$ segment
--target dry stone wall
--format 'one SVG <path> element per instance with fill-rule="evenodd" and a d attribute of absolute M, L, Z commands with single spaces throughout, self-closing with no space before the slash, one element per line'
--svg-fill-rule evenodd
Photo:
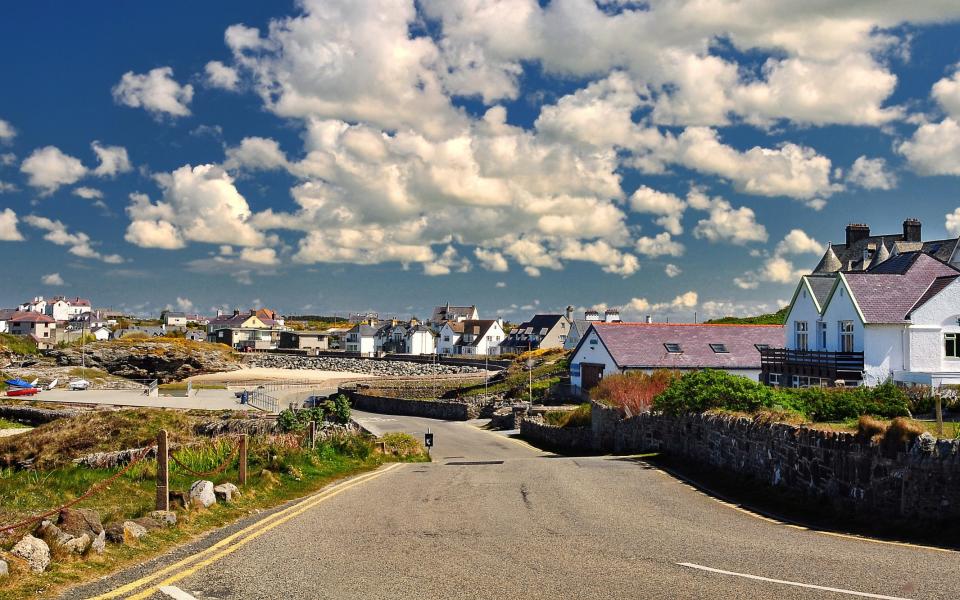
<path fill-rule="evenodd" d="M 353 390 L 342 389 L 341 392 L 348 396 L 352 407 L 359 410 L 380 413 L 462 421 L 477 418 L 480 411 L 480 405 L 463 402 L 432 400 L 424 400 L 397 398 L 362 394 Z"/>
<path fill-rule="evenodd" d="M 827 501 L 843 513 L 933 522 L 960 519 L 960 441 L 938 440 L 926 434 L 899 449 L 863 440 L 851 433 L 824 431 L 786 424 L 757 421 L 744 417 L 710 414 L 692 414 L 673 417 L 647 413 L 622 419 L 617 411 L 593 402 L 591 426 L 586 441 L 577 433 L 562 433 L 556 428 L 526 418 L 521 425 L 521 432 L 532 440 L 554 447 L 615 453 L 660 452 L 674 459 L 721 470 L 800 495 Z"/>

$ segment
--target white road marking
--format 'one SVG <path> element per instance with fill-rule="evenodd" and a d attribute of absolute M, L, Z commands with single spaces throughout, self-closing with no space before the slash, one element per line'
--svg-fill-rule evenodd
<path fill-rule="evenodd" d="M 816 585 L 775 579 L 759 576 L 729 571 L 709 567 L 692 563 L 675 563 L 681 566 L 724 575 L 735 576 L 754 580 L 831 592 L 867 598 L 872 598 L 884 600 L 911 600 L 906 598 L 876 594 L 851 590 Z"/>
<path fill-rule="evenodd" d="M 195 597 L 175 586 L 164 586 L 159 588 L 159 591 L 170 598 L 177 600 L 197 600 Z"/>

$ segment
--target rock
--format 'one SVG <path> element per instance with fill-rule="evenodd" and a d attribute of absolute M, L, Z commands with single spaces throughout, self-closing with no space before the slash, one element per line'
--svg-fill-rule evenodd
<path fill-rule="evenodd" d="M 224 483 L 214 487 L 213 490 L 217 498 L 226 502 L 230 502 L 234 496 L 239 497 L 241 494 L 237 486 L 231 483 Z"/>
<path fill-rule="evenodd" d="M 83 535 L 73 538 L 62 545 L 63 549 L 69 552 L 80 555 L 86 552 L 92 546 L 92 540 L 89 534 L 84 533 Z"/>
<path fill-rule="evenodd" d="M 139 539 L 147 534 L 147 530 L 141 525 L 135 522 L 127 520 L 121 523 L 115 522 L 107 525 L 105 529 L 106 538 L 115 543 L 121 543 L 129 545 L 133 545 L 137 543 Z"/>
<path fill-rule="evenodd" d="M 8 563 L 4 560 L 0 560 L 0 577 L 4 577 L 8 575 L 9 573 L 9 568 Z"/>
<path fill-rule="evenodd" d="M 274 485 L 280 482 L 277 477 L 274 473 L 267 469 L 263 469 L 260 474 L 261 479 L 265 480 L 269 485 Z"/>
<path fill-rule="evenodd" d="M 44 571 L 50 563 L 51 557 L 50 549 L 46 542 L 31 535 L 27 534 L 11 549 L 11 554 L 25 560 L 28 564 L 31 571 L 35 573 L 39 573 Z"/>
<path fill-rule="evenodd" d="M 148 516 L 161 524 L 162 526 L 169 527 L 176 525 L 177 521 L 177 514 L 172 511 L 152 511 Z"/>
<path fill-rule="evenodd" d="M 152 531 L 160 529 L 164 526 L 159 520 L 149 517 L 141 517 L 133 520 L 133 522 L 141 526 L 147 531 Z"/>
<path fill-rule="evenodd" d="M 214 485 L 211 481 L 205 480 L 199 480 L 194 482 L 191 486 L 189 493 L 190 500 L 193 505 L 200 506 L 207 508 L 216 503 L 216 496 L 214 492 Z"/>
<path fill-rule="evenodd" d="M 75 537 L 65 532 L 48 520 L 44 520 L 36 532 L 38 536 L 52 546 L 63 546 Z"/>
<path fill-rule="evenodd" d="M 59 517 L 58 525 L 61 530 L 75 538 L 87 533 L 92 540 L 104 530 L 101 519 L 97 511 L 90 509 L 76 509 L 66 508 L 61 511 Z"/>
<path fill-rule="evenodd" d="M 101 531 L 99 535 L 92 540 L 90 548 L 93 552 L 97 554 L 101 554 L 105 551 L 106 545 L 106 535 L 105 531 Z"/>
<path fill-rule="evenodd" d="M 314 369 L 318 370 L 348 372 L 386 376 L 405 376 L 410 377 L 453 374 L 471 374 L 483 372 L 479 367 L 435 364 L 396 360 L 376 360 L 356 358 L 326 357 L 308 357 L 266 353 L 243 358 L 249 366 L 258 367 L 293 369 Z"/>
<path fill-rule="evenodd" d="M 169 494 L 170 498 L 170 507 L 179 507 L 185 510 L 190 507 L 189 496 L 186 492 L 171 490 Z"/>

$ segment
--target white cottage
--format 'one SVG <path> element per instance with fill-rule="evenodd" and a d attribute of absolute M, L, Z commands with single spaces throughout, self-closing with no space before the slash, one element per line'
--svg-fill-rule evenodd
<path fill-rule="evenodd" d="M 960 351 L 957 346 L 960 321 L 960 270 L 926 253 L 918 251 L 900 254 L 877 261 L 866 271 L 838 272 L 832 276 L 806 276 L 801 278 L 786 318 L 784 347 L 767 349 L 763 354 L 763 380 L 769 384 L 796 387 L 812 385 L 831 385 L 840 380 L 847 385 L 875 385 L 891 378 L 896 381 L 936 385 L 960 382 Z"/>

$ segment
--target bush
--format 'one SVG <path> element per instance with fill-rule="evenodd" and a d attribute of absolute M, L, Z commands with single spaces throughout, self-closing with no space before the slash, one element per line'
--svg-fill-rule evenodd
<path fill-rule="evenodd" d="M 706 369 L 691 372 L 673 380 L 666 389 L 653 399 L 652 408 L 667 414 L 679 414 L 691 412 L 703 412 L 714 409 L 721 409 L 745 412 L 755 412 L 760 409 L 774 407 L 775 397 L 772 389 L 749 379 L 722 371 Z"/>
<path fill-rule="evenodd" d="M 277 420 L 282 432 L 303 431 L 311 420 L 319 423 L 323 421 L 331 421 L 342 424 L 349 422 L 350 418 L 350 407 L 347 396 L 340 394 L 333 398 L 326 401 L 314 407 L 297 410 L 284 410 L 279 413 Z"/>
<path fill-rule="evenodd" d="M 382 435 L 382 440 L 387 449 L 400 456 L 408 456 L 421 454 L 425 451 L 420 441 L 408 433 L 396 432 Z"/>
<path fill-rule="evenodd" d="M 658 370 L 650 374 L 639 371 L 632 371 L 603 378 L 600 382 L 591 392 L 591 398 L 606 405 L 618 408 L 622 411 L 628 409 L 633 414 L 649 411 L 654 398 L 668 388 L 680 375 L 676 371 Z"/>
<path fill-rule="evenodd" d="M 841 421 L 867 415 L 890 418 L 908 415 L 908 401 L 905 392 L 890 381 L 872 388 L 785 388 L 776 390 L 743 377 L 716 370 L 702 370 L 689 373 L 673 381 L 670 386 L 653 400 L 653 409 L 669 414 L 678 414 L 690 412 L 702 412 L 715 409 L 754 413 L 762 409 L 775 409 L 801 413 L 813 421 Z"/>
<path fill-rule="evenodd" d="M 587 427 L 591 425 L 591 403 L 583 403 L 573 410 L 555 411 L 550 411 L 544 414 L 544 420 L 549 424 L 560 427 Z"/>

